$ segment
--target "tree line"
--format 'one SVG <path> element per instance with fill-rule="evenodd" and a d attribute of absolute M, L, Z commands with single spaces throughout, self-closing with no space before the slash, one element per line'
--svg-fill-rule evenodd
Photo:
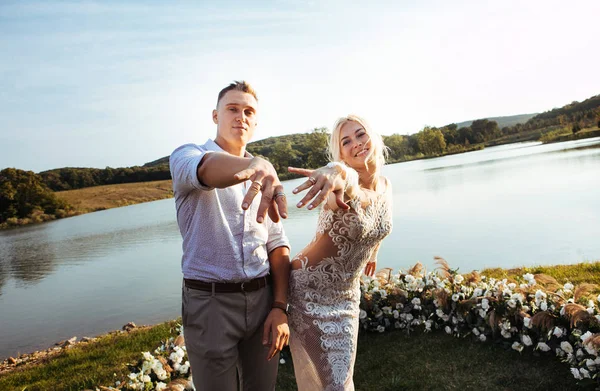
<path fill-rule="evenodd" d="M 0 171 L 0 228 L 4 228 L 8 226 L 21 225 L 33 222 L 40 222 L 65 217 L 71 214 L 73 209 L 68 203 L 56 196 L 54 192 L 43 182 L 41 176 L 31 171 L 27 171 L 11 168 L 7 168 Z"/>
<path fill-rule="evenodd" d="M 495 140 L 505 140 L 511 142 L 509 137 L 537 130 L 532 137 L 538 139 L 545 130 L 551 130 L 560 126 L 571 127 L 574 132 L 584 128 L 600 125 L 600 94 L 580 102 L 575 102 L 537 115 L 526 122 L 500 128 L 497 122 L 484 119 L 474 120 L 470 126 L 458 127 L 455 123 L 440 127 L 426 127 L 413 135 L 401 135 L 397 133 L 382 138 L 389 149 L 390 162 L 398 162 L 420 158 L 440 156 L 446 154 L 458 153 L 481 148 Z M 295 134 L 269 138 L 249 143 L 247 149 L 251 154 L 267 158 L 284 180 L 293 176 L 286 172 L 288 166 L 311 168 L 322 166 L 328 161 L 327 146 L 329 136 L 328 129 L 322 127 L 303 134 Z M 142 166 L 98 169 L 92 168 L 61 168 L 40 173 L 45 184 L 54 191 L 68 190 L 100 185 L 161 180 L 170 179 L 168 156 Z"/>

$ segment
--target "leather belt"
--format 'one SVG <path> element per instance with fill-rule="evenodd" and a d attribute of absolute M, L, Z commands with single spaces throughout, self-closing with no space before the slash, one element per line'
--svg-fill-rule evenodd
<path fill-rule="evenodd" d="M 213 291 L 217 293 L 251 292 L 261 289 L 266 286 L 271 284 L 271 275 L 266 276 L 243 282 L 233 283 L 218 282 L 214 283 L 205 282 L 191 279 L 184 279 L 184 283 L 187 288 L 204 291 Z"/>

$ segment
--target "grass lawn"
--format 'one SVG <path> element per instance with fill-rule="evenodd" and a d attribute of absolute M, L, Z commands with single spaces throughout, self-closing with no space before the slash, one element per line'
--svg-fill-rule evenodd
<path fill-rule="evenodd" d="M 474 390 L 478 389 L 497 390 L 559 390 L 578 389 L 567 365 L 552 356 L 534 357 L 532 353 L 520 353 L 492 343 L 474 343 L 469 340 L 458 339 L 439 332 L 428 334 L 417 332 L 408 336 L 400 331 L 379 334 L 360 334 L 354 379 L 357 390 Z M 100 385 L 114 385 L 114 381 L 125 376 L 129 371 L 124 363 L 135 363 L 141 356 L 141 352 L 155 349 L 161 339 L 165 339 L 174 323 L 170 322 L 155 327 L 150 330 L 138 331 L 129 335 L 109 336 L 92 345 L 75 347 L 45 364 L 0 376 L 0 390 L 79 390 Z M 293 365 L 288 358 L 286 364 L 280 365 L 277 390 L 296 390 L 293 372 Z"/>

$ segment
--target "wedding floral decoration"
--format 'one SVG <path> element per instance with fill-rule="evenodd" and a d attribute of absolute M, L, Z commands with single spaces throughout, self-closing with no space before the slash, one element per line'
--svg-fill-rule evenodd
<path fill-rule="evenodd" d="M 450 268 L 446 261 L 441 258 L 435 258 L 439 267 L 433 272 L 426 272 L 420 263 L 407 271 L 393 274 L 391 269 L 380 270 L 374 278 L 364 277 L 361 283 L 361 308 L 359 318 L 361 329 L 380 333 L 397 329 L 410 333 L 420 328 L 426 332 L 441 330 L 450 335 L 472 339 L 477 342 L 498 341 L 518 352 L 528 349 L 555 355 L 570 366 L 571 374 L 581 383 L 600 384 L 600 316 L 598 310 L 600 295 L 595 296 L 598 289 L 594 284 L 582 284 L 576 287 L 569 282 L 561 285 L 552 277 L 541 274 L 534 275 L 527 273 L 516 281 L 488 278 L 475 272 L 463 276 Z"/>
<path fill-rule="evenodd" d="M 125 381 L 117 381 L 114 387 L 102 387 L 106 390 L 176 391 L 194 390 L 189 362 L 187 358 L 187 353 L 184 341 L 183 328 L 178 325 L 176 337 L 171 337 L 160 345 L 153 353 L 147 352 L 142 352 L 142 357 L 137 363 L 128 365 L 130 372 Z"/>

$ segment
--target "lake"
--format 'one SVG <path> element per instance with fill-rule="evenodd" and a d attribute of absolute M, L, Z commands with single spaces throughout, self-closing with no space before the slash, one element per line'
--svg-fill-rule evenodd
<path fill-rule="evenodd" d="M 600 259 L 600 138 L 552 144 L 524 143 L 500 146 L 463 154 L 389 165 L 383 170 L 392 183 L 394 199 L 394 230 L 381 246 L 378 267 L 407 268 L 420 261 L 430 270 L 434 268 L 433 256 L 440 255 L 461 272 L 490 267 L 508 267 L 575 263 Z M 88 214 L 43 224 L 0 232 L 0 359 L 48 347 L 55 342 L 74 336 L 92 336 L 116 329 L 130 321 L 140 324 L 152 324 L 178 317 L 180 313 L 181 260 L 181 239 L 175 219 L 174 199 L 169 199 Z M 300 198 L 290 192 L 301 180 L 284 182 L 289 199 L 290 211 L 285 227 L 295 253 L 313 237 L 317 213 L 293 207 Z"/>

